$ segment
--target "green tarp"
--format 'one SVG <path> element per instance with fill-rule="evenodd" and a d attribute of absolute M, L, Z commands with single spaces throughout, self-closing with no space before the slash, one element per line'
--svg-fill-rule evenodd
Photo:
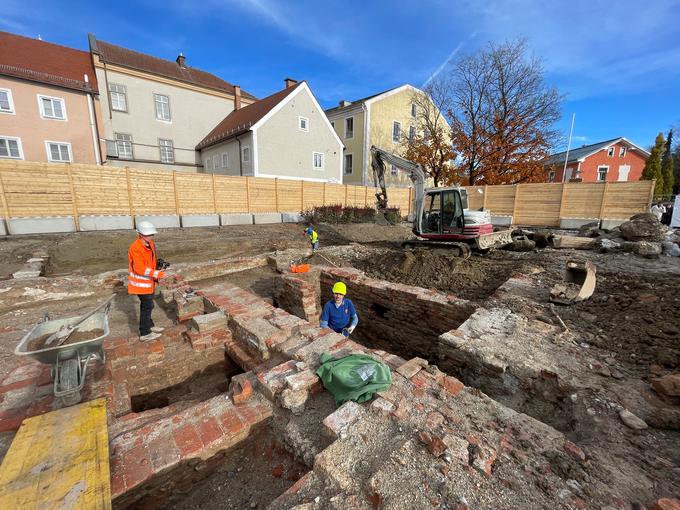
<path fill-rule="evenodd" d="M 320 378 L 324 386 L 335 398 L 336 404 L 340 405 L 349 400 L 361 403 L 370 400 L 376 392 L 386 390 L 390 387 L 392 380 L 391 372 L 388 366 L 367 355 L 354 354 L 337 359 L 333 358 L 327 353 L 323 353 L 320 358 L 321 364 L 316 373 Z"/>

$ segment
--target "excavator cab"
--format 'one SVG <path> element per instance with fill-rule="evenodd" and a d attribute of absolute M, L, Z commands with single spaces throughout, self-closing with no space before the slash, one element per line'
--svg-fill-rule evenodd
<path fill-rule="evenodd" d="M 426 234 L 459 234 L 463 233 L 465 223 L 464 212 L 465 205 L 461 195 L 460 189 L 454 188 L 445 188 L 441 189 L 426 190 L 424 198 L 420 226 L 421 233 Z"/>

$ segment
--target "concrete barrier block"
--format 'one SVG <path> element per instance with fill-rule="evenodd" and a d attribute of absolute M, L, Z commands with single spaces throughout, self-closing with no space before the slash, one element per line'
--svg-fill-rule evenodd
<path fill-rule="evenodd" d="M 605 219 L 601 220 L 600 228 L 604 230 L 609 230 L 619 226 L 623 223 L 629 220 L 627 219 Z"/>
<path fill-rule="evenodd" d="M 253 214 L 220 214 L 220 222 L 222 226 L 229 225 L 253 225 Z"/>
<path fill-rule="evenodd" d="M 491 215 L 491 221 L 492 225 L 497 226 L 508 226 L 512 225 L 513 217 L 510 215 Z"/>
<path fill-rule="evenodd" d="M 108 216 L 79 216 L 80 230 L 83 231 L 120 230 L 129 230 L 134 228 L 134 225 L 132 217 L 128 215 L 110 215 Z"/>
<path fill-rule="evenodd" d="M 0 219 L 0 236 L 4 236 L 7 235 L 7 231 L 5 221 L 4 219 Z"/>
<path fill-rule="evenodd" d="M 135 220 L 136 224 L 142 221 L 149 221 L 157 228 L 180 228 L 180 217 L 177 215 L 136 215 Z"/>
<path fill-rule="evenodd" d="M 285 212 L 281 214 L 283 223 L 298 223 L 303 222 L 303 218 L 301 214 L 299 213 L 298 213 Z"/>
<path fill-rule="evenodd" d="M 75 232 L 76 230 L 74 218 L 69 216 L 54 216 L 50 217 L 27 217 L 9 218 L 8 229 L 11 234 L 31 234 L 54 233 L 60 233 Z"/>
<path fill-rule="evenodd" d="M 215 214 L 196 214 L 194 215 L 181 215 L 181 225 L 183 228 L 190 227 L 199 227 L 220 226 L 220 220 L 219 215 Z"/>
<path fill-rule="evenodd" d="M 253 218 L 254 224 L 261 224 L 282 223 L 282 213 L 254 213 Z"/>
<path fill-rule="evenodd" d="M 578 229 L 584 225 L 592 223 L 597 223 L 600 221 L 599 218 L 560 218 L 560 228 L 565 229 Z"/>

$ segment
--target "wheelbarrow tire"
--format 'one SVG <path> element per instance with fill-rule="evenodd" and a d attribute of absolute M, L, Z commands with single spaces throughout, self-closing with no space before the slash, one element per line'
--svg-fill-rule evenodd
<path fill-rule="evenodd" d="M 72 358 L 64 361 L 60 368 L 59 379 L 59 390 L 63 392 L 79 387 L 79 379 L 80 365 L 78 358 Z M 67 406 L 74 405 L 80 402 L 82 398 L 81 394 L 79 390 L 76 390 L 66 395 L 62 396 L 63 403 Z"/>

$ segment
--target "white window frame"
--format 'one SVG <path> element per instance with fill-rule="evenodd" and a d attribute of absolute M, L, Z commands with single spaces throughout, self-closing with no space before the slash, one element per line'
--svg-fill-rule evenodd
<path fill-rule="evenodd" d="M 626 153 L 627 152 L 626 147 L 620 147 L 619 153 L 619 157 L 625 157 Z"/>
<path fill-rule="evenodd" d="M 393 176 L 398 176 L 399 174 L 399 170 L 397 166 L 393 164 L 391 164 L 390 167 L 390 175 Z"/>
<path fill-rule="evenodd" d="M 352 175 L 353 173 L 353 153 L 345 153 L 343 156 L 343 175 Z M 350 170 L 348 173 L 347 170 L 346 160 L 347 156 L 351 158 L 351 163 Z"/>
<path fill-rule="evenodd" d="M 73 157 L 71 143 L 67 142 L 50 140 L 45 140 L 44 144 L 46 149 L 47 156 L 48 162 L 61 163 L 73 163 Z M 50 148 L 51 144 L 61 145 L 67 147 L 68 155 L 69 160 L 61 160 L 63 159 L 56 160 L 52 158 L 52 154 Z"/>
<path fill-rule="evenodd" d="M 412 118 L 416 118 L 417 114 L 417 105 L 414 103 L 412 103 L 411 106 L 411 116 Z"/>
<path fill-rule="evenodd" d="M 344 119 L 344 138 L 346 139 L 350 139 L 354 138 L 354 116 L 349 116 Z M 351 119 L 352 123 L 352 130 L 348 136 L 347 121 Z"/>
<path fill-rule="evenodd" d="M 242 163 L 250 163 L 250 146 L 243 146 L 241 150 L 241 153 Z"/>
<path fill-rule="evenodd" d="M 309 118 L 301 116 L 298 116 L 298 126 L 301 131 L 308 132 L 309 130 Z M 303 121 L 305 125 L 303 128 Z"/>
<path fill-rule="evenodd" d="M 19 154 L 18 158 L 10 155 L 6 156 L 0 156 L 0 159 L 5 159 L 22 160 L 24 159 L 24 155 L 21 140 L 21 138 L 17 137 L 10 136 L 0 135 L 0 139 L 8 140 L 12 140 L 16 141 Z M 7 144 L 8 150 L 9 155 L 9 144 Z"/>
<path fill-rule="evenodd" d="M 128 101 L 127 96 L 127 89 L 126 85 L 118 84 L 120 83 L 109 83 L 109 99 L 111 106 L 111 110 L 114 111 L 128 113 L 129 109 Z M 114 107 L 113 100 L 113 94 L 122 95 L 124 99 L 125 107 L 124 109 Z M 110 90 L 114 86 L 123 88 L 123 92 L 121 92 Z"/>
<path fill-rule="evenodd" d="M 318 152 L 314 151 L 312 154 L 312 166 L 314 170 L 323 170 L 325 165 L 325 154 L 322 152 Z M 320 166 L 316 165 L 317 160 L 317 156 L 321 157 L 320 158 Z"/>
<path fill-rule="evenodd" d="M 393 122 L 392 131 L 392 141 L 395 143 L 399 143 L 401 140 L 402 136 L 401 123 L 398 121 L 394 120 Z M 396 141 L 395 139 L 395 127 L 397 127 L 398 125 L 398 133 Z"/>
<path fill-rule="evenodd" d="M 6 110 L 0 109 L 0 113 L 8 114 L 11 115 L 15 115 L 15 111 L 11 89 L 4 88 L 0 88 L 0 92 L 6 92 L 7 94 L 9 106 L 9 110 Z"/>
<path fill-rule="evenodd" d="M 175 163 L 175 149 L 173 140 L 169 139 L 164 139 L 158 138 L 159 150 L 159 154 L 161 163 L 166 163 L 168 164 Z M 164 160 L 164 153 L 163 149 L 167 149 L 169 147 L 171 155 L 171 160 Z M 162 142 L 169 142 L 170 144 L 169 146 L 165 145 L 162 145 Z"/>
<path fill-rule="evenodd" d="M 168 95 L 159 93 L 153 93 L 154 108 L 155 116 L 156 120 L 167 123 L 172 123 L 172 116 L 170 104 L 170 99 Z M 159 117 L 158 104 L 167 104 L 167 111 L 168 117 L 167 119 Z M 167 103 L 157 101 L 157 98 L 167 98 Z"/>
<path fill-rule="evenodd" d="M 68 121 L 66 106 L 65 101 L 63 98 L 38 94 L 37 95 L 37 99 L 39 107 L 40 114 L 42 119 L 50 120 Z M 43 99 L 54 101 L 59 101 L 61 102 L 63 117 L 48 116 L 44 110 Z"/>
<path fill-rule="evenodd" d="M 615 148 L 616 147 L 612 146 L 608 148 L 608 152 L 607 153 L 608 157 L 613 157 L 615 152 Z"/>
<path fill-rule="evenodd" d="M 219 154 L 215 154 L 213 157 L 213 169 L 216 170 L 219 168 L 220 168 L 220 164 L 221 158 Z"/>
<path fill-rule="evenodd" d="M 229 168 L 229 156 L 228 152 L 223 152 L 221 155 L 221 162 L 222 168 L 226 168 L 225 169 Z"/>
<path fill-rule="evenodd" d="M 128 160 L 134 160 L 134 148 L 133 139 L 131 134 L 118 132 L 114 132 L 114 140 L 116 143 L 117 154 L 119 159 Z M 119 142 L 125 143 L 127 141 L 130 145 L 130 157 L 121 157 L 121 152 Z M 116 137 L 119 135 L 128 136 L 130 140 L 121 140 Z"/>
<path fill-rule="evenodd" d="M 606 182 L 609 171 L 609 165 L 598 165 L 597 169 L 596 182 Z M 600 170 L 602 169 L 606 169 L 604 179 L 600 179 Z"/>

